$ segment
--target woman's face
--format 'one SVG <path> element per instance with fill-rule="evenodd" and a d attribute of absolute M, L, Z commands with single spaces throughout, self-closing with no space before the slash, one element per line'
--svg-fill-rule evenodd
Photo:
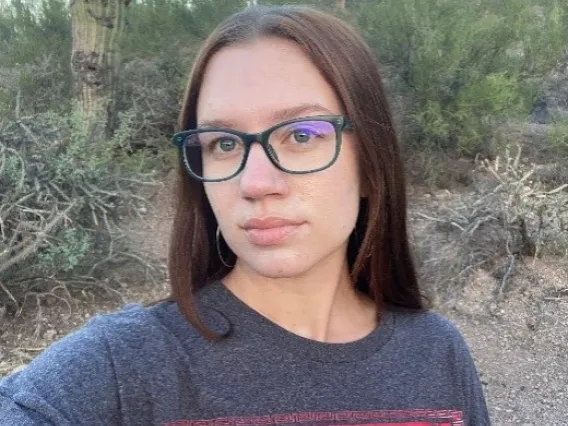
<path fill-rule="evenodd" d="M 344 130 L 340 155 L 335 163 L 327 169 L 316 173 L 294 175 L 278 170 L 270 161 L 262 147 L 257 143 L 253 144 L 244 170 L 232 180 L 204 184 L 206 193 L 225 240 L 237 257 L 237 267 L 262 276 L 274 278 L 289 278 L 303 275 L 318 265 L 344 262 L 348 239 L 355 225 L 359 209 L 360 187 L 355 145 L 352 134 Z M 227 47 L 214 55 L 207 67 L 197 106 L 198 127 L 215 125 L 250 133 L 257 133 L 288 119 L 318 115 L 343 115 L 339 100 L 332 89 L 306 55 L 296 44 L 279 38 L 263 38 L 256 41 Z"/>

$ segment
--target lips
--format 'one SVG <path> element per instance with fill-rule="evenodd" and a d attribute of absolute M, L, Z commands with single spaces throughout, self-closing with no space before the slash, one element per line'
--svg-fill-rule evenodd
<path fill-rule="evenodd" d="M 280 217 L 264 217 L 260 218 L 252 218 L 246 221 L 243 227 L 250 242 L 255 245 L 262 246 L 268 246 L 280 244 L 289 237 L 297 232 L 303 223 L 302 222 Z"/>

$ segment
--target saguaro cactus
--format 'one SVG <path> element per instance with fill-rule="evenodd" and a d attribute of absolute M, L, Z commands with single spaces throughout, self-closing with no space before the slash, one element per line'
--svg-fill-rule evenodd
<path fill-rule="evenodd" d="M 107 132 L 112 132 L 115 125 L 115 100 L 117 67 L 119 61 L 118 42 L 123 32 L 126 10 L 131 0 L 70 0 L 70 6 L 72 29 L 72 55 L 71 64 L 74 81 L 75 96 L 85 116 L 92 116 L 98 106 L 105 102 L 107 113 Z"/>

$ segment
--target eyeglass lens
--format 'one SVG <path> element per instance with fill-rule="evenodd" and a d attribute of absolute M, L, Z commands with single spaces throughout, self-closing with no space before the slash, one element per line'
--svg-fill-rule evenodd
<path fill-rule="evenodd" d="M 325 167 L 333 161 L 336 153 L 337 137 L 334 124 L 325 121 L 307 120 L 286 124 L 273 130 L 268 137 L 268 155 L 283 168 L 292 172 L 307 172 Z M 240 167 L 245 155 L 245 142 L 238 136 L 229 132 L 209 131 L 204 131 L 189 136 L 184 142 L 184 153 L 185 159 L 192 172 L 205 179 L 222 179 L 233 175 Z"/>

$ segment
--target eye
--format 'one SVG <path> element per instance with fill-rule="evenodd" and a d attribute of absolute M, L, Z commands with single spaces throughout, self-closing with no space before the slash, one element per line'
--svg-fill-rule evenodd
<path fill-rule="evenodd" d="M 296 142 L 303 143 L 309 142 L 310 138 L 311 138 L 312 134 L 310 131 L 304 130 L 300 130 L 296 129 L 298 130 L 294 130 L 293 135 Z"/>
<path fill-rule="evenodd" d="M 323 129 L 319 129 L 318 126 L 311 123 L 310 124 L 302 123 L 302 125 L 293 129 L 292 130 L 292 134 L 295 141 L 301 144 L 308 143 L 314 137 L 321 137 L 324 132 Z"/>
<path fill-rule="evenodd" d="M 334 128 L 332 124 L 325 121 L 311 120 L 296 122 L 284 125 L 276 130 L 271 136 L 270 143 L 277 148 L 285 145 L 292 149 L 297 148 L 299 149 L 304 148 L 313 147 L 317 144 L 330 141 L 334 134 Z"/>
<path fill-rule="evenodd" d="M 218 147 L 221 151 L 225 152 L 229 152 L 235 149 L 237 144 L 237 141 L 231 138 L 225 137 L 218 139 L 214 141 L 214 148 Z"/>

